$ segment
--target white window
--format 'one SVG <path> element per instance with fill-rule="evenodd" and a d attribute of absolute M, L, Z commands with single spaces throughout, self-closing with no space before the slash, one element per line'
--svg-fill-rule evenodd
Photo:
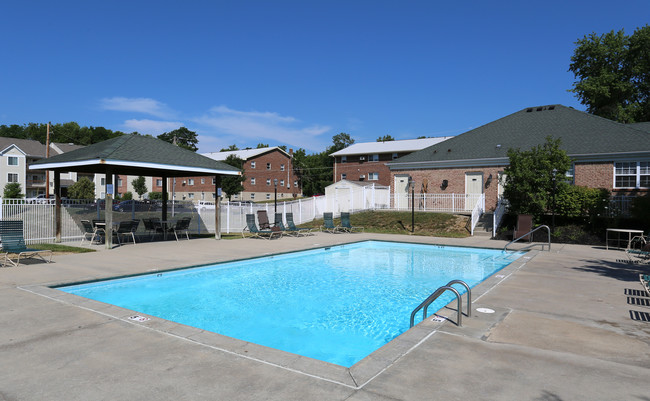
<path fill-rule="evenodd" d="M 188 195 L 189 199 L 194 199 L 194 193 L 189 193 Z"/>
<path fill-rule="evenodd" d="M 100 185 L 104 186 L 105 184 L 105 178 L 100 178 Z"/>
<path fill-rule="evenodd" d="M 250 183 L 252 184 L 250 185 L 255 185 L 256 183 L 256 179 L 253 177 L 252 176 Z"/>
<path fill-rule="evenodd" d="M 205 184 L 205 179 L 203 178 L 200 179 L 201 184 Z"/>
<path fill-rule="evenodd" d="M 120 187 L 123 185 L 123 180 L 120 178 L 118 178 L 117 186 Z"/>
<path fill-rule="evenodd" d="M 194 183 L 194 179 L 190 179 L 192 178 L 188 179 L 188 185 L 192 185 L 193 187 Z"/>
<path fill-rule="evenodd" d="M 380 155 L 376 154 L 371 154 L 373 155 L 368 155 L 368 161 L 373 162 L 377 162 L 379 158 L 378 156 Z"/>
<path fill-rule="evenodd" d="M 271 163 L 267 163 L 266 166 L 267 170 L 271 170 Z"/>
<path fill-rule="evenodd" d="M 157 179 L 156 182 L 156 186 L 162 186 L 163 184 L 163 183 L 162 179 Z"/>
<path fill-rule="evenodd" d="M 271 196 L 268 192 L 266 195 L 266 199 L 268 200 L 272 197 Z"/>
<path fill-rule="evenodd" d="M 575 164 L 572 164 L 565 174 L 567 180 L 570 184 L 574 184 L 574 180 Z"/>
<path fill-rule="evenodd" d="M 256 163 L 255 161 L 251 161 L 251 168 L 254 169 L 256 168 Z"/>
<path fill-rule="evenodd" d="M 280 171 L 285 171 L 285 166 L 286 165 L 282 164 L 280 166 Z"/>
<path fill-rule="evenodd" d="M 297 187 L 298 186 L 298 182 L 296 179 L 294 182 L 294 187 Z"/>
<path fill-rule="evenodd" d="M 17 183 L 19 179 L 19 177 L 17 173 L 8 173 L 7 180 L 10 183 Z"/>
<path fill-rule="evenodd" d="M 250 199 L 253 200 L 255 199 L 255 193 L 251 193 L 250 195 Z"/>
<path fill-rule="evenodd" d="M 346 163 L 347 161 L 347 156 L 341 156 L 341 163 Z"/>
<path fill-rule="evenodd" d="M 280 180 L 280 186 L 283 187 L 284 185 L 284 180 Z"/>
<path fill-rule="evenodd" d="M 379 179 L 379 174 L 375 172 L 368 174 L 368 180 L 371 181 L 375 181 Z"/>
<path fill-rule="evenodd" d="M 212 178 L 212 185 L 216 185 L 216 178 Z"/>
<path fill-rule="evenodd" d="M 347 178 L 347 174 L 343 173 L 341 175 L 341 180 L 345 179 Z"/>
<path fill-rule="evenodd" d="M 271 184 L 271 179 L 267 179 L 266 182 L 267 186 L 270 186 Z"/>
<path fill-rule="evenodd" d="M 614 188 L 646 188 L 650 187 L 650 162 L 620 162 L 615 163 L 614 180 Z"/>
<path fill-rule="evenodd" d="M 392 159 L 397 159 L 398 157 L 398 153 L 393 153 L 392 155 Z"/>
<path fill-rule="evenodd" d="M 8 165 L 13 166 L 17 166 L 18 164 L 18 157 L 14 156 L 8 156 Z"/>

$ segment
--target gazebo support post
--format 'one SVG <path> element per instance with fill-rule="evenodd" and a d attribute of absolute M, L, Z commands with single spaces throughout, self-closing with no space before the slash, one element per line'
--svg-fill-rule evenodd
<path fill-rule="evenodd" d="M 107 169 L 106 173 L 105 182 L 105 245 L 107 249 L 112 249 L 112 240 L 113 218 L 112 214 L 113 204 L 113 174 L 111 170 Z"/>
<path fill-rule="evenodd" d="M 60 184 L 60 173 L 57 169 L 54 173 L 54 181 L 55 203 L 55 243 L 61 243 L 61 207 Z M 49 185 L 48 181 L 45 186 Z"/>
<path fill-rule="evenodd" d="M 221 176 L 216 174 L 215 179 L 215 186 L 214 190 L 215 196 L 215 239 L 220 241 L 221 237 L 220 216 L 220 198 L 219 189 L 221 186 Z"/>
<path fill-rule="evenodd" d="M 168 177 L 166 176 L 162 176 L 162 207 L 161 220 L 163 221 L 167 221 L 167 212 L 168 190 Z"/>

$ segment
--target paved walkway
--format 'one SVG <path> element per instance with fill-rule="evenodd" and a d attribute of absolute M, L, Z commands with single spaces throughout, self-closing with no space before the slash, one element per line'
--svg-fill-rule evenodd
<path fill-rule="evenodd" d="M 429 400 L 646 400 L 650 399 L 650 298 L 642 294 L 637 273 L 650 271 L 648 267 L 616 262 L 625 256 L 622 252 L 586 246 L 554 245 L 551 252 L 534 251 L 474 289 L 473 317 L 463 319 L 463 327 L 426 320 L 350 369 L 332 365 L 157 319 L 142 323 L 129 321 L 130 311 L 91 301 L 85 301 L 52 289 L 48 285 L 112 277 L 368 239 L 378 239 L 499 248 L 506 243 L 482 238 L 451 239 L 370 234 L 318 234 L 314 236 L 269 241 L 248 239 L 216 241 L 212 239 L 128 245 L 95 253 L 55 256 L 54 263 L 0 269 L 0 400 Z M 480 307 L 494 309 L 493 315 L 475 312 Z M 454 310 L 444 309 L 441 313 L 455 320 Z"/>

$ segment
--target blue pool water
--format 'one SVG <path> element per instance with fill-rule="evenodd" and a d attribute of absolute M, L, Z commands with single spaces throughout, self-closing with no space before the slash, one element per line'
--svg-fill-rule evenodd
<path fill-rule="evenodd" d="M 461 279 L 472 287 L 520 257 L 523 253 L 505 253 L 493 250 L 372 241 L 358 243 L 201 267 L 58 288 L 66 292 L 247 341 L 348 367 L 353 365 L 409 328 L 410 312 L 436 289 L 453 279 Z M 449 292 L 429 307 L 431 314 L 452 300 L 453 295 Z"/>

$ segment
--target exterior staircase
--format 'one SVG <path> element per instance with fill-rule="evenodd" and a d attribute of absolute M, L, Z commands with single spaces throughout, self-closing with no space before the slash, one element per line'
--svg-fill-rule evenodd
<path fill-rule="evenodd" d="M 481 217 L 474 230 L 474 236 L 492 237 L 493 213 L 489 213 L 485 212 Z"/>

